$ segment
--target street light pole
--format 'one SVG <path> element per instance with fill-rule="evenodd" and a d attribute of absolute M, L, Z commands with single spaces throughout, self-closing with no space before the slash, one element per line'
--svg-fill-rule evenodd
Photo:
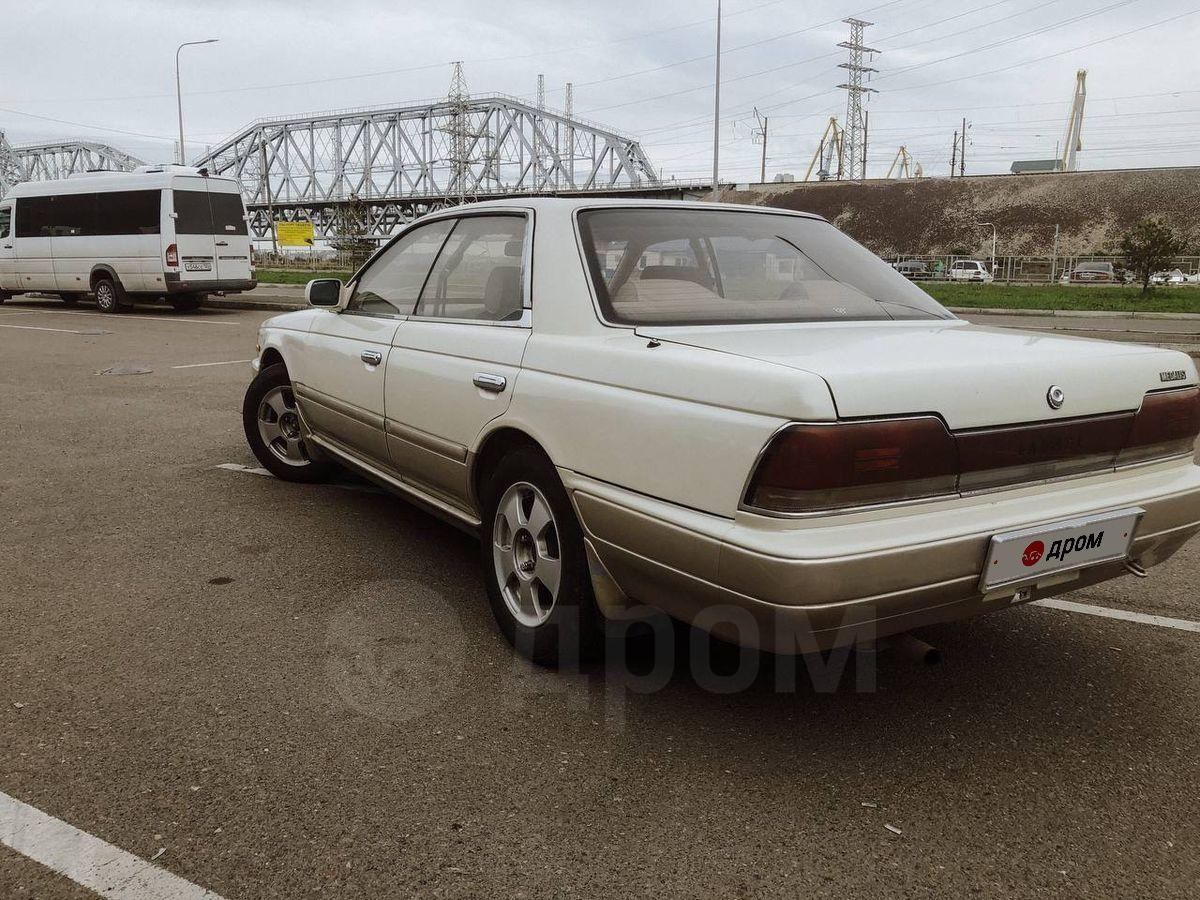
<path fill-rule="evenodd" d="M 181 93 L 180 64 L 180 51 L 187 46 L 215 43 L 219 39 L 206 39 L 204 40 L 184 42 L 177 47 L 175 58 L 175 68 L 177 92 L 177 103 L 179 134 L 178 161 L 180 165 L 186 164 L 186 153 L 184 147 L 184 132 Z"/>
<path fill-rule="evenodd" d="M 995 224 L 991 222 L 978 222 L 974 224 L 978 227 L 991 227 L 993 232 L 992 245 L 992 274 L 995 276 L 997 260 L 997 229 Z"/>
<path fill-rule="evenodd" d="M 714 92 L 713 155 L 713 173 L 712 198 L 715 202 L 720 199 L 719 176 L 720 103 L 721 81 L 721 29 L 722 17 L 721 0 L 717 0 L 716 57 Z"/>

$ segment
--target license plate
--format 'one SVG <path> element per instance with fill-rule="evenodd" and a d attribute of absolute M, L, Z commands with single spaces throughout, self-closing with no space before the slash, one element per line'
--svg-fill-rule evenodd
<path fill-rule="evenodd" d="M 184 267 L 185 271 L 212 271 L 212 260 L 207 258 L 184 258 Z"/>
<path fill-rule="evenodd" d="M 1144 511 L 1138 507 L 1116 512 L 1070 520 L 1041 527 L 999 534 L 992 537 L 985 569 L 981 577 L 981 587 L 984 592 L 998 588 L 1034 583 L 1046 577 L 1128 558 L 1134 535 Z"/>

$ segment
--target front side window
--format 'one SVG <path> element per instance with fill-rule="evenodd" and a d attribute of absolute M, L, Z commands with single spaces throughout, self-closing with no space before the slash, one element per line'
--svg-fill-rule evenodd
<path fill-rule="evenodd" d="M 949 319 L 952 315 L 890 266 L 823 220 L 778 214 L 653 208 L 586 210 L 578 216 L 585 253 L 603 313 L 611 321 L 626 324 L 690 325 L 726 323 Z"/>
<path fill-rule="evenodd" d="M 0 208 L 0 240 L 11 237 L 12 208 L 10 207 Z"/>
<path fill-rule="evenodd" d="M 365 313 L 388 315 L 406 315 L 411 313 L 417 302 L 435 259 L 453 226 L 453 220 L 442 220 L 411 229 L 374 260 L 358 279 L 347 308 Z"/>
<path fill-rule="evenodd" d="M 459 319 L 491 322 L 518 321 L 523 313 L 522 260 L 526 222 L 523 215 L 482 215 L 461 218 L 445 244 L 421 295 L 415 314 L 420 317 Z"/>

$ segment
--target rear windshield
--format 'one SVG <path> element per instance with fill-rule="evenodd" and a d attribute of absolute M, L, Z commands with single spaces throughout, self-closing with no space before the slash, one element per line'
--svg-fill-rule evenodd
<path fill-rule="evenodd" d="M 583 211 L 578 218 L 585 252 L 605 318 L 624 324 L 691 325 L 729 323 L 835 321 L 948 318 L 952 315 L 898 272 L 825 221 L 798 216 L 750 212 L 650 208 Z"/>

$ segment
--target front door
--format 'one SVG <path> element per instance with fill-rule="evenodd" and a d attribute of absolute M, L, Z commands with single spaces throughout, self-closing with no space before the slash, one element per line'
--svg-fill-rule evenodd
<path fill-rule="evenodd" d="M 389 457 L 384 425 L 384 406 L 386 366 L 397 327 L 413 309 L 432 264 L 452 225 L 448 222 L 434 222 L 411 229 L 371 262 L 348 287 L 349 298 L 343 310 L 319 312 L 307 337 L 308 347 L 291 376 L 305 422 L 318 435 L 373 463 L 388 467 Z"/>
<path fill-rule="evenodd" d="M 13 214 L 14 202 L 0 203 L 0 290 L 11 291 L 18 289 L 15 267 L 15 240 L 13 234 Z"/>
<path fill-rule="evenodd" d="M 469 508 L 467 453 L 488 422 L 508 409 L 530 331 L 527 284 L 529 227 L 525 213 L 467 215 L 458 219 L 424 287 L 414 314 L 398 326 L 387 365 L 386 397 L 387 439 L 393 465 L 409 483 L 464 508 Z"/>

